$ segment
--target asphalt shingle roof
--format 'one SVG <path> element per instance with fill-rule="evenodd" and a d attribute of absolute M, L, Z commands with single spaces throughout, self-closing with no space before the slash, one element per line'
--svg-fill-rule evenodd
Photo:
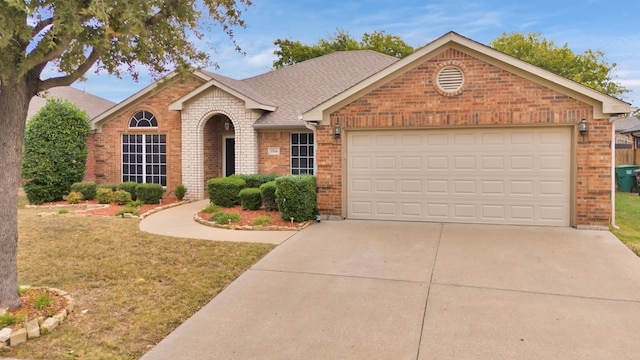
<path fill-rule="evenodd" d="M 45 97 L 39 96 L 33 97 L 30 102 L 27 119 L 31 118 L 34 115 L 46 104 L 46 98 L 56 98 L 66 100 L 70 102 L 88 114 L 91 119 L 115 105 L 115 103 L 106 99 L 97 96 L 71 87 L 57 87 L 46 90 Z"/>
<path fill-rule="evenodd" d="M 338 52 L 305 61 L 253 77 L 241 80 L 237 80 L 213 73 L 206 72 L 215 80 L 231 88 L 260 103 L 277 107 L 275 111 L 263 114 L 255 123 L 261 125 L 280 126 L 303 125 L 298 116 L 310 109 L 333 97 L 396 62 L 397 58 L 370 50 Z"/>

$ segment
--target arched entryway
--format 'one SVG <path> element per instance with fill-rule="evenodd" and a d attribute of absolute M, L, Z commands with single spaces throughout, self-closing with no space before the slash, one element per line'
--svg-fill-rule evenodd
<path fill-rule="evenodd" d="M 235 149 L 235 128 L 230 118 L 223 114 L 216 114 L 207 120 L 203 130 L 203 162 L 204 178 L 205 182 L 211 178 L 228 176 L 235 173 L 236 158 Z"/>

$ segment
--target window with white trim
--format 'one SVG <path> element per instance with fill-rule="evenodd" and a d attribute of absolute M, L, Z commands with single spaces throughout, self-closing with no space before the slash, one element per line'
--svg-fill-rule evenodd
<path fill-rule="evenodd" d="M 158 126 L 157 121 L 154 115 L 150 112 L 142 110 L 135 113 L 130 120 L 129 128 L 154 128 Z"/>
<path fill-rule="evenodd" d="M 314 133 L 291 133 L 291 149 L 290 153 L 291 159 L 291 174 L 295 175 L 304 174 L 314 175 Z"/>
<path fill-rule="evenodd" d="M 122 182 L 133 181 L 139 183 L 155 183 L 163 186 L 167 186 L 166 171 L 166 134 L 122 134 Z"/>

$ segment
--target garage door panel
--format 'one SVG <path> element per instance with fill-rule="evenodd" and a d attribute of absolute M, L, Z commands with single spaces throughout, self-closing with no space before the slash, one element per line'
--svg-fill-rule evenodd
<path fill-rule="evenodd" d="M 571 133 L 569 128 L 541 128 L 537 129 L 507 129 L 448 131 L 429 130 L 411 131 L 360 131 L 347 133 L 347 216 L 351 218 L 372 219 L 519 224 L 537 224 L 559 226 L 569 226 Z"/>

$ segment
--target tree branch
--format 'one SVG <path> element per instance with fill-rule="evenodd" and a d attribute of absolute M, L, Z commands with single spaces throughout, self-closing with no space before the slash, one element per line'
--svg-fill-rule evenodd
<path fill-rule="evenodd" d="M 50 78 L 41 82 L 38 88 L 38 92 L 54 87 L 63 86 L 68 86 L 70 85 L 84 75 L 96 62 L 100 57 L 99 51 L 94 48 L 85 62 L 78 67 L 75 71 L 65 76 Z"/>
<path fill-rule="evenodd" d="M 52 24 L 53 24 L 53 17 L 45 19 L 44 19 L 36 24 L 33 28 L 32 34 L 32 38 L 33 38 L 39 34 L 43 29 Z"/>
<path fill-rule="evenodd" d="M 56 42 L 56 46 L 40 58 L 34 54 L 38 54 L 38 49 L 41 45 L 40 43 L 26 58 L 24 63 L 25 69 L 29 69 L 56 59 L 60 57 L 72 42 L 74 36 L 68 35 Z"/>

